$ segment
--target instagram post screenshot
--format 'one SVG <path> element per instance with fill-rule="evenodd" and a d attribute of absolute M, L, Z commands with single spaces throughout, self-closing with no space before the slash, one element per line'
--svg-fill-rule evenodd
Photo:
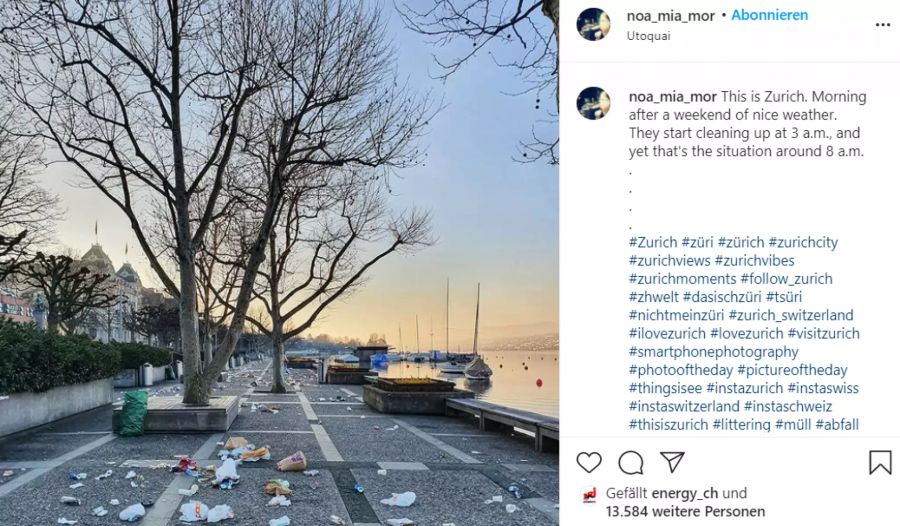
<path fill-rule="evenodd" d="M 896 526 L 900 421 L 897 417 L 897 260 L 900 51 L 900 7 L 888 2 L 657 0 L 0 0 L 0 526 L 67 525 L 539 526 L 613 524 Z"/>

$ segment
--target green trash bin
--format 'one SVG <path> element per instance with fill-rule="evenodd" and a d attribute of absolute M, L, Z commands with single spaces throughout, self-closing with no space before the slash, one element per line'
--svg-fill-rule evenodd
<path fill-rule="evenodd" d="M 114 422 L 114 432 L 120 436 L 126 437 L 144 435 L 144 419 L 147 412 L 147 406 L 148 396 L 146 391 L 129 391 L 124 394 L 124 401 L 122 409 L 118 412 Z"/>

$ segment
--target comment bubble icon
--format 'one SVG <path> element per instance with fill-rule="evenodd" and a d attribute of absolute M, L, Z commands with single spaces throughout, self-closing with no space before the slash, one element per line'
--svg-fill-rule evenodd
<path fill-rule="evenodd" d="M 620 470 L 627 475 L 643 475 L 643 458 L 637 451 L 629 450 L 620 455 L 618 463 Z"/>

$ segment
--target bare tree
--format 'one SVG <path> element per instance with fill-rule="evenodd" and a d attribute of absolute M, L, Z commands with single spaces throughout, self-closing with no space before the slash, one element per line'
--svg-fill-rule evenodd
<path fill-rule="evenodd" d="M 177 305 L 170 305 L 165 303 L 157 305 L 145 305 L 135 311 L 127 313 L 124 324 L 127 330 L 150 339 L 150 343 L 162 347 L 170 347 L 177 342 L 179 331 L 179 317 Z"/>
<path fill-rule="evenodd" d="M 355 174 L 325 172 L 310 178 L 310 184 L 294 189 L 283 203 L 276 228 L 270 237 L 266 263 L 259 272 L 261 287 L 256 296 L 265 307 L 266 320 L 251 317 L 250 321 L 272 340 L 274 362 L 280 365 L 284 355 L 284 343 L 309 329 L 322 313 L 337 300 L 347 296 L 364 283 L 366 273 L 381 260 L 395 252 L 409 253 L 431 243 L 428 214 L 414 211 L 398 216 L 391 216 L 386 208 L 382 180 Z M 286 388 L 280 367 L 274 367 L 272 392 L 284 392 Z M 332 180 L 325 183 L 324 179 L 339 177 L 339 181 Z"/>
<path fill-rule="evenodd" d="M 368 346 L 386 346 L 387 344 L 386 338 L 384 334 L 371 333 L 369 338 L 366 344 Z"/>
<path fill-rule="evenodd" d="M 523 87 L 511 93 L 515 95 L 532 94 L 535 98 L 535 110 L 547 107 L 544 101 L 549 97 L 556 102 L 532 127 L 530 137 L 520 142 L 517 161 L 532 162 L 543 159 L 552 164 L 558 164 L 558 114 L 559 34 L 559 0 L 430 0 L 430 2 L 410 2 L 399 5 L 398 10 L 406 26 L 427 38 L 443 54 L 434 56 L 439 69 L 437 79 L 446 80 L 480 54 L 487 53 L 498 67 L 513 70 L 523 83 Z"/>
<path fill-rule="evenodd" d="M 47 306 L 47 327 L 49 332 L 56 333 L 61 329 L 68 333 L 73 333 L 88 314 L 94 309 L 103 309 L 114 306 L 120 298 L 109 289 L 109 275 L 94 273 L 69 256 L 57 255 L 48 255 L 38 252 L 16 271 L 15 277 L 18 287 L 41 295 Z"/>
<path fill-rule="evenodd" d="M 239 290 L 231 310 L 230 328 L 221 347 L 232 350 L 240 337 L 257 279 L 256 271 L 263 262 L 285 200 L 273 202 L 272 195 L 284 196 L 293 187 L 308 185 L 306 178 L 324 168 L 352 170 L 364 168 L 371 178 L 387 178 L 392 171 L 417 163 L 421 155 L 414 145 L 431 115 L 429 100 L 412 94 L 395 78 L 394 49 L 388 45 L 378 9 L 368 9 L 360 2 L 299 2 L 291 12 L 292 38 L 289 48 L 296 51 L 279 67 L 289 81 L 267 92 L 265 104 L 254 104 L 250 111 L 252 124 L 241 137 L 249 163 L 237 175 L 235 206 L 255 214 L 256 221 L 241 221 L 260 225 L 254 237 L 241 235 L 239 239 L 248 241 L 237 255 L 243 260 L 235 263 L 243 270 Z M 210 370 L 221 370 L 230 356 L 230 352 L 216 352 Z"/>
<path fill-rule="evenodd" d="M 153 269 L 168 292 L 179 300 L 181 337 L 185 368 L 185 403 L 208 404 L 210 387 L 237 345 L 283 188 L 297 164 L 347 165 L 356 164 L 386 168 L 408 165 L 416 160 L 412 146 L 426 120 L 422 101 L 393 84 L 390 48 L 381 44 L 382 32 L 376 11 L 351 0 L 188 0 L 115 2 L 54 0 L 10 0 L 0 8 L 6 26 L 0 34 L 2 49 L 0 84 L 11 98 L 30 114 L 31 135 L 50 143 L 125 215 Z M 210 364 L 201 372 L 197 298 L 196 258 L 215 219 L 230 208 L 223 196 L 227 178 L 253 164 L 257 166 L 246 186 L 254 188 L 262 205 L 256 232 L 251 232 L 239 290 L 232 305 L 228 333 Z M 162 202 L 174 232 L 177 276 L 165 267 L 149 238 L 146 202 Z M 192 214 L 192 203 L 199 201 L 200 216 Z"/>
<path fill-rule="evenodd" d="M 22 251 L 21 246 L 27 233 L 26 231 L 22 231 L 18 235 L 7 237 L 0 234 L 0 284 L 4 283 L 22 264 Z"/>
<path fill-rule="evenodd" d="M 19 137 L 16 133 L 17 122 L 12 108 L 5 105 L 0 111 L 0 283 L 22 263 L 29 247 L 48 241 L 52 236 L 58 208 L 58 199 L 44 189 L 34 180 L 36 173 L 42 166 L 42 153 L 37 140 L 25 137 Z"/>

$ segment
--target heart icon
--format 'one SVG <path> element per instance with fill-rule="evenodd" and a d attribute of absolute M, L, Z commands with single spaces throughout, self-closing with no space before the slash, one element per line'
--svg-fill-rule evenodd
<path fill-rule="evenodd" d="M 590 473 L 600 466 L 602 459 L 601 455 L 597 452 L 581 452 L 576 456 L 576 461 L 579 466 L 588 473 Z"/>

